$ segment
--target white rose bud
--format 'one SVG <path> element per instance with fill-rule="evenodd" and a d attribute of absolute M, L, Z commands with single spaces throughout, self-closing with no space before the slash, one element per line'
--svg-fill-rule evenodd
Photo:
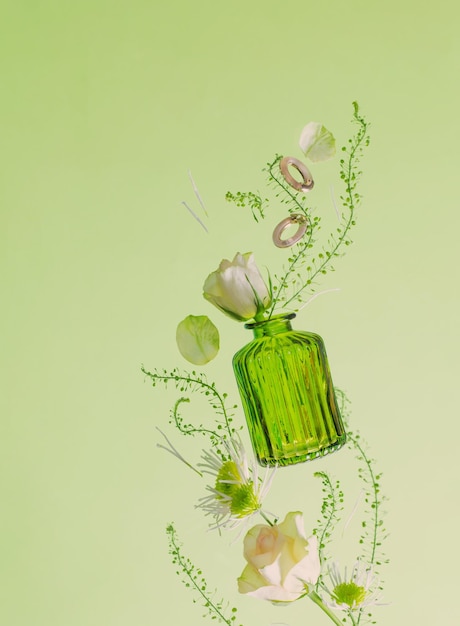
<path fill-rule="evenodd" d="M 237 253 L 232 262 L 225 259 L 221 261 L 219 268 L 208 276 L 203 287 L 203 296 L 223 312 L 235 319 L 241 321 L 249 320 L 261 315 L 271 304 L 270 293 L 255 262 L 253 253 L 248 252 L 244 254 Z"/>

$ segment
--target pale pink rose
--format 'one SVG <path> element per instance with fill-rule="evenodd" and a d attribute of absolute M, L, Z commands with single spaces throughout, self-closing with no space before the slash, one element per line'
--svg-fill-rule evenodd
<path fill-rule="evenodd" d="M 289 512 L 282 523 L 272 526 L 261 524 L 255 526 L 247 534 L 244 540 L 244 556 L 248 562 L 238 581 L 239 592 L 259 598 L 276 602 L 290 602 L 309 592 L 309 585 L 314 585 L 317 581 L 320 574 L 320 564 L 317 539 L 314 535 L 308 539 L 305 536 L 302 512 Z"/>

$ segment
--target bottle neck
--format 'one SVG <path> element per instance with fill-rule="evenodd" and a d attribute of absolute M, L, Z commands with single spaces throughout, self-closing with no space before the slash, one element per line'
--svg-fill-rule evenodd
<path fill-rule="evenodd" d="M 253 322 L 245 324 L 245 328 L 252 329 L 254 334 L 254 338 L 259 338 L 267 336 L 273 336 L 278 334 L 287 332 L 292 330 L 291 321 L 295 316 L 294 312 L 289 314 L 283 314 L 275 316 L 267 320 L 257 322 Z"/>

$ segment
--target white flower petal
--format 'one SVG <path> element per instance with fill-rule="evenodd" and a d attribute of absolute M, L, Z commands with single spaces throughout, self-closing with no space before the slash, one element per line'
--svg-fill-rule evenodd
<path fill-rule="evenodd" d="M 263 586 L 246 594 L 256 598 L 273 602 L 292 602 L 298 599 L 303 593 L 303 589 L 299 592 L 293 592 L 280 586 L 271 585 L 267 586 Z"/>
<path fill-rule="evenodd" d="M 248 563 L 244 571 L 245 575 L 249 573 L 251 578 L 251 586 L 240 585 L 240 593 L 248 593 L 252 596 L 276 602 L 290 602 L 296 600 L 308 592 L 307 585 L 316 583 L 320 574 L 320 564 L 317 537 L 305 538 L 305 534 L 302 514 L 298 512 L 287 513 L 285 520 L 278 525 L 272 526 L 260 524 L 252 528 L 246 536 L 244 555 Z"/>
<path fill-rule="evenodd" d="M 321 570 L 317 540 L 316 536 L 312 536 L 308 541 L 308 554 L 292 568 L 286 577 L 284 584 L 285 587 L 289 588 L 295 586 L 294 579 L 306 583 L 315 584 L 320 574 Z"/>
<path fill-rule="evenodd" d="M 314 162 L 324 161 L 333 157 L 336 151 L 335 140 L 331 132 L 326 129 L 321 123 L 315 122 L 310 122 L 302 130 L 299 142 L 300 147 L 305 156 Z"/>
<path fill-rule="evenodd" d="M 203 365 L 214 359 L 219 350 L 219 333 L 215 326 L 207 316 L 199 316 L 189 315 L 179 323 L 176 332 L 176 340 L 179 351 L 186 360 L 197 365 Z"/>

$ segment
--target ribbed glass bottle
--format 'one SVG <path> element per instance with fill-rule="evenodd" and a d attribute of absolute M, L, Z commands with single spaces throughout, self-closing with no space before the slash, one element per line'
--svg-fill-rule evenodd
<path fill-rule="evenodd" d="M 321 337 L 312 333 L 292 330 L 290 321 L 296 314 L 274 316 L 269 320 L 245 324 L 245 328 L 253 329 L 254 339 L 234 355 L 233 366 L 254 450 L 259 463 L 265 466 L 290 465 L 319 457 L 341 448 L 347 439 L 335 396 L 324 343 Z"/>

